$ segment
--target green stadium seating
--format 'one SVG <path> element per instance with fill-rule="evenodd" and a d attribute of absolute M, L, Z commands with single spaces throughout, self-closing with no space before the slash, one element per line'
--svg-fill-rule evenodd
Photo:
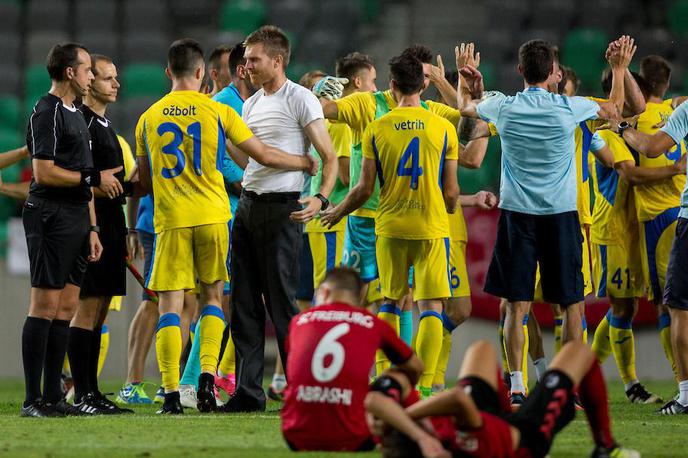
<path fill-rule="evenodd" d="M 23 136 L 18 129 L 4 128 L 0 128 L 0 151 L 6 151 L 12 149 L 19 148 L 25 144 L 25 140 Z"/>
<path fill-rule="evenodd" d="M 584 91 L 590 91 L 599 92 L 599 81 L 602 72 L 607 65 L 604 56 L 606 50 L 609 42 L 607 35 L 602 31 L 594 29 L 574 29 L 565 38 L 562 48 L 562 62 L 566 65 L 571 67 L 576 71 L 582 82 Z"/>
<path fill-rule="evenodd" d="M 249 34 L 263 24 L 266 16 L 266 7 L 262 0 L 227 0 L 221 8 L 219 25 L 222 30 L 239 32 L 245 35 Z"/>
<path fill-rule="evenodd" d="M 129 98 L 145 96 L 152 96 L 154 97 L 161 96 L 169 90 L 170 84 L 164 72 L 164 68 L 157 64 L 152 64 L 143 63 L 128 65 L 123 72 L 122 83 L 123 93 L 125 98 Z"/>
<path fill-rule="evenodd" d="M 381 6 L 379 0 L 359 0 L 361 15 L 361 17 L 365 23 L 371 23 L 375 21 L 380 17 L 381 11 Z"/>
<path fill-rule="evenodd" d="M 320 65 L 321 64 L 313 63 L 296 62 L 288 64 L 290 65 L 287 68 L 287 77 L 291 80 L 297 83 L 302 76 L 306 73 L 313 70 L 319 69 L 323 71 L 327 70 Z"/>
<path fill-rule="evenodd" d="M 7 254 L 8 240 L 8 231 L 7 216 L 0 221 L 0 257 L 4 258 Z M 5 202 L 0 202 L 0 208 L 5 207 Z M 1 209 L 0 213 L 4 213 Z"/>
<path fill-rule="evenodd" d="M 0 128 L 6 128 L 17 129 L 20 127 L 23 116 L 21 115 L 20 100 L 16 97 L 12 95 L 0 95 Z"/>
<path fill-rule="evenodd" d="M 497 86 L 495 67 L 492 63 L 488 62 L 481 62 L 479 69 L 482 74 L 485 88 L 493 88 Z"/>
<path fill-rule="evenodd" d="M 682 37 L 688 36 L 688 0 L 678 0 L 671 5 L 667 10 L 667 22 L 671 30 L 676 34 Z"/>
<path fill-rule="evenodd" d="M 45 65 L 33 65 L 27 69 L 25 79 L 25 97 L 27 101 L 33 100 L 32 107 L 36 100 L 46 93 L 47 93 L 50 88 L 51 83 Z"/>

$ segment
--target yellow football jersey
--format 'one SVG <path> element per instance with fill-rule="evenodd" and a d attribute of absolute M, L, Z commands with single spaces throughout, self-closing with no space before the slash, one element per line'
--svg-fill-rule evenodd
<path fill-rule="evenodd" d="M 668 209 L 680 206 L 680 196 L 686 182 L 686 174 L 680 174 L 663 180 L 649 184 L 638 185 L 634 187 L 635 202 L 639 221 L 643 222 L 651 220 Z M 674 111 L 672 107 L 672 99 L 659 103 L 647 102 L 645 111 L 639 116 L 637 127 L 638 131 L 650 134 L 655 133 Z M 641 167 L 664 167 L 679 161 L 685 150 L 685 145 L 683 141 L 657 158 L 648 158 L 644 155 L 634 154 Z"/>
<path fill-rule="evenodd" d="M 135 170 L 135 166 L 136 162 L 130 146 L 126 140 L 121 136 L 117 134 L 117 138 L 123 153 L 124 171 L 125 181 L 130 181 Z"/>
<path fill-rule="evenodd" d="M 590 171 L 595 198 L 590 235 L 592 242 L 601 245 L 619 245 L 623 243 L 630 225 L 637 225 L 635 208 L 629 184 L 620 178 L 616 169 L 606 167 L 598 162 L 591 154 L 589 158 Z M 615 164 L 630 160 L 635 165 L 635 159 L 624 141 L 616 134 L 609 130 L 598 131 L 613 155 Z"/>
<path fill-rule="evenodd" d="M 220 170 L 222 157 L 225 152 L 225 137 L 237 146 L 254 135 L 235 111 L 228 106 L 215 102 L 203 94 L 193 91 L 173 91 L 154 104 L 140 117 L 136 129 L 136 142 L 137 156 L 148 158 L 150 166 L 155 210 L 154 225 L 156 233 L 171 229 L 227 222 L 231 217 L 228 198 Z"/>
<path fill-rule="evenodd" d="M 580 123 L 574 133 L 576 170 L 577 174 L 577 208 L 581 225 L 588 225 L 592 224 L 590 189 L 588 165 L 590 151 L 589 149 L 592 136 L 597 128 L 605 122 L 602 120 L 589 120 Z M 606 99 L 587 97 L 589 99 L 598 102 L 605 102 Z"/>
<path fill-rule="evenodd" d="M 362 149 L 364 158 L 375 160 L 380 184 L 380 201 L 375 221 L 377 235 L 391 238 L 423 240 L 449 237 L 449 223 L 442 190 L 442 173 L 445 160 L 458 160 L 458 140 L 455 128 L 450 122 L 421 107 L 397 108 L 369 125 L 363 134 Z"/>

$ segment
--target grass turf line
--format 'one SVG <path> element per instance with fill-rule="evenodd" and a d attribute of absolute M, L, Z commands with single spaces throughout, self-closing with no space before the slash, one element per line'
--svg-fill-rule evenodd
<path fill-rule="evenodd" d="M 23 382 L 19 380 L 0 380 L 0 457 L 97 457 L 124 456 L 165 458 L 188 456 L 218 457 L 237 456 L 251 458 L 294 457 L 283 441 L 279 427 L 279 404 L 269 400 L 267 413 L 226 415 L 212 414 L 202 415 L 189 408 L 183 417 L 155 416 L 158 405 L 147 407 L 135 407 L 136 415 L 54 419 L 25 419 L 18 416 L 23 392 Z M 646 457 L 684 457 L 683 429 L 688 425 L 688 416 L 663 417 L 655 413 L 659 406 L 631 405 L 626 399 L 620 381 L 609 384 L 614 435 L 621 444 L 637 449 Z M 593 446 L 583 412 L 579 412 L 574 422 L 558 435 L 550 457 L 588 457 Z M 674 394 L 675 382 L 652 382 L 647 384 L 648 389 L 668 398 Z M 372 457 L 380 454 L 310 453 L 305 456 L 344 457 Z M 105 383 L 105 391 L 116 391 L 120 386 L 115 383 Z"/>

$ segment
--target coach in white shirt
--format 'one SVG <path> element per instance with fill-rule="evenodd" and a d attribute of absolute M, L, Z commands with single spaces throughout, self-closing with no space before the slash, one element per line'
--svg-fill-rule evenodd
<path fill-rule="evenodd" d="M 233 150 L 232 157 L 241 166 L 245 166 L 242 195 L 237 208 L 232 233 L 231 269 L 233 290 L 231 318 L 232 333 L 237 353 L 237 386 L 235 394 L 222 410 L 229 412 L 265 410 L 265 394 L 262 390 L 265 316 L 266 309 L 275 326 L 280 354 L 285 368 L 287 359 L 284 343 L 291 318 L 296 315 L 295 294 L 298 281 L 299 257 L 302 247 L 303 224 L 329 205 L 327 198 L 333 187 L 337 174 L 336 156 L 326 127 L 320 102 L 310 91 L 287 79 L 285 72 L 290 56 L 289 40 L 278 27 L 264 26 L 249 35 L 245 42 L 246 67 L 253 85 L 261 88 L 244 103 L 242 117 L 254 134 L 267 144 L 294 154 L 307 154 L 311 142 L 322 159 L 323 177 L 319 195 L 299 200 L 304 184 L 303 172 L 279 170 L 263 166 Z"/>

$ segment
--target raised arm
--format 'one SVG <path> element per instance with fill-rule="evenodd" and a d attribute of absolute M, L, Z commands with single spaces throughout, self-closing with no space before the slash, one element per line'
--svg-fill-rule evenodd
<path fill-rule="evenodd" d="M 482 420 L 480 412 L 471 398 L 459 386 L 435 395 L 430 398 L 409 406 L 406 411 L 411 419 L 418 419 L 432 416 L 451 415 L 456 417 L 461 427 L 477 428 L 482 426 Z"/>
<path fill-rule="evenodd" d="M 450 82 L 446 79 L 444 66 L 441 55 L 437 55 L 437 65 L 431 65 L 430 67 L 429 78 L 431 82 L 439 92 L 444 102 L 449 106 L 453 108 L 458 108 L 457 99 L 457 88 L 453 87 Z"/>
<path fill-rule="evenodd" d="M 600 109 L 598 112 L 598 117 L 604 119 L 609 119 L 618 118 L 623 111 L 624 107 L 625 81 L 625 73 L 636 50 L 633 39 L 627 36 L 623 36 L 617 41 L 620 46 L 611 48 L 613 49 L 608 54 L 608 60 L 612 70 L 612 86 L 608 102 L 599 103 Z"/>
<path fill-rule="evenodd" d="M 622 115 L 624 117 L 629 117 L 637 115 L 645 111 L 646 105 L 645 99 L 635 79 L 627 67 L 624 73 L 624 88 L 625 98 L 624 109 Z"/>

